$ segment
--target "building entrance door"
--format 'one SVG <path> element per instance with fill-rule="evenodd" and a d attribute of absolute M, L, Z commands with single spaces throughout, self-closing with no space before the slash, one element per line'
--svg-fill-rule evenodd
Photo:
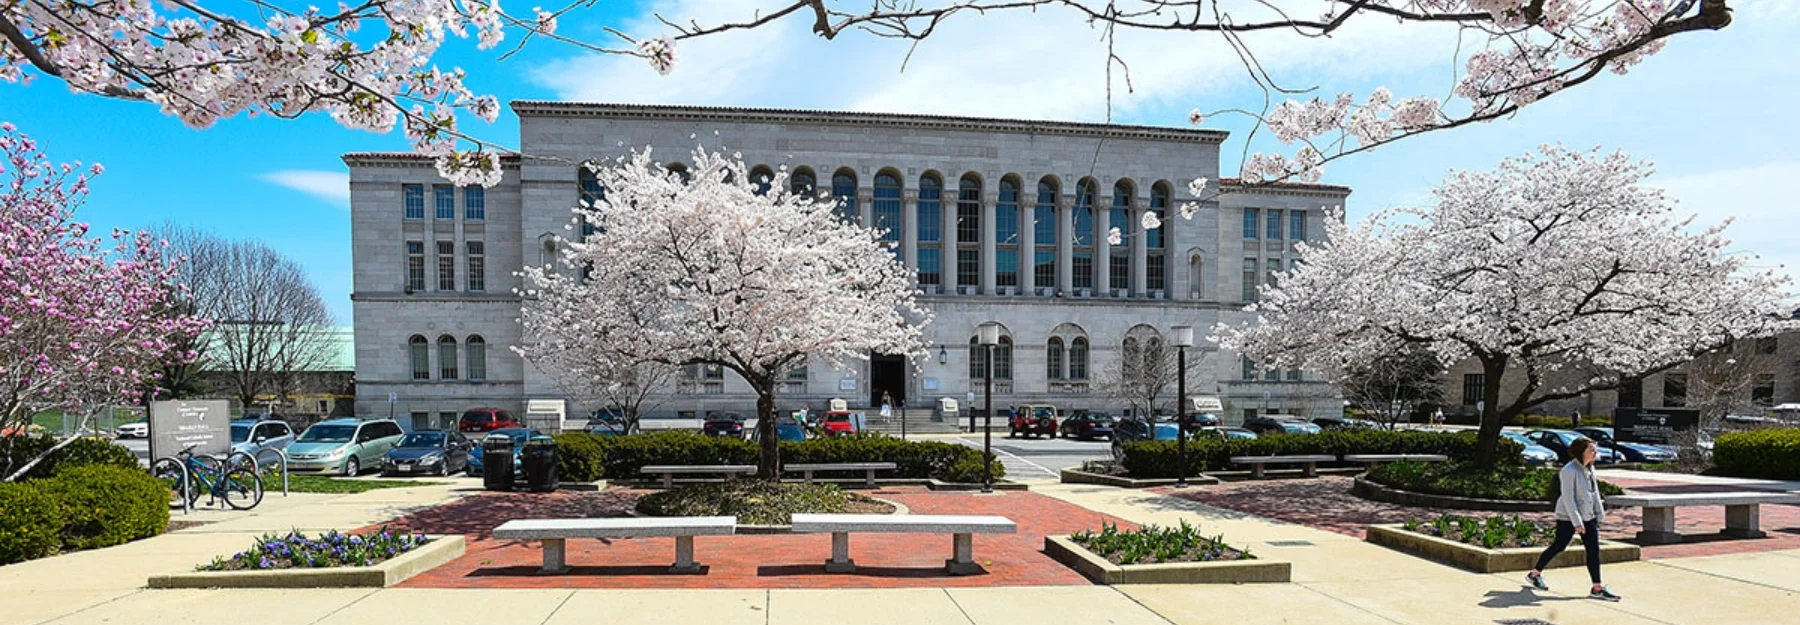
<path fill-rule="evenodd" d="M 884 392 L 897 409 L 905 404 L 907 384 L 905 356 L 876 354 L 871 357 L 870 365 L 871 377 L 870 390 L 871 394 L 870 405 L 873 410 L 878 410 L 882 404 Z"/>

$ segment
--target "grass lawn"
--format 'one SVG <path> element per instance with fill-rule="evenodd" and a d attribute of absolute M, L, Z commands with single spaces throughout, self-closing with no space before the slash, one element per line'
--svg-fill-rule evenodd
<path fill-rule="evenodd" d="M 320 475 L 312 475 L 290 474 L 289 479 L 289 492 L 305 493 L 348 494 L 361 493 L 380 489 L 424 486 L 432 485 L 430 483 L 413 481 L 377 480 L 349 480 Z M 265 490 L 279 490 L 281 481 L 277 478 L 265 478 L 264 486 Z"/>

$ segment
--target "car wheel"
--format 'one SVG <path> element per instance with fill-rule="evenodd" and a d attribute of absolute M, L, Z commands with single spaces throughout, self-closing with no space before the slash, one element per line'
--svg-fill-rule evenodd
<path fill-rule="evenodd" d="M 360 472 L 360 464 L 358 458 L 353 455 L 346 460 L 343 469 L 343 477 L 356 477 Z"/>
<path fill-rule="evenodd" d="M 436 477 L 446 477 L 450 474 L 449 467 L 449 461 L 445 458 L 439 465 L 435 473 Z"/>

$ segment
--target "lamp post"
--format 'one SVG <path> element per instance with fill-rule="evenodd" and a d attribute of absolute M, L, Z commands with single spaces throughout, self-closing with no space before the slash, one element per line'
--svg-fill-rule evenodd
<path fill-rule="evenodd" d="M 993 459 L 991 447 L 992 392 L 993 370 L 993 350 L 999 339 L 999 323 L 987 322 L 979 326 L 978 339 L 984 351 L 985 406 L 984 411 L 984 440 L 983 493 L 992 493 L 992 479 L 991 466 Z"/>
<path fill-rule="evenodd" d="M 1186 441 L 1188 437 L 1187 398 L 1185 388 L 1187 363 L 1184 351 L 1193 344 L 1193 327 L 1184 325 L 1173 326 L 1173 343 L 1178 349 L 1178 387 L 1177 391 L 1178 411 L 1178 480 L 1175 488 L 1185 488 L 1187 484 L 1187 468 Z"/>

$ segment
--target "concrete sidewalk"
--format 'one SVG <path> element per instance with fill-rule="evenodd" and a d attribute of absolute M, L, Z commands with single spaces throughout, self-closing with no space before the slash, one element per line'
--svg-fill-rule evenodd
<path fill-rule="evenodd" d="M 1601 468 L 1596 473 L 1603 478 L 1642 480 L 1713 486 L 1729 486 L 1763 490 L 1771 490 L 1791 492 L 1800 492 L 1800 481 L 1788 481 L 1764 479 L 1698 475 L 1689 474 Z"/>

